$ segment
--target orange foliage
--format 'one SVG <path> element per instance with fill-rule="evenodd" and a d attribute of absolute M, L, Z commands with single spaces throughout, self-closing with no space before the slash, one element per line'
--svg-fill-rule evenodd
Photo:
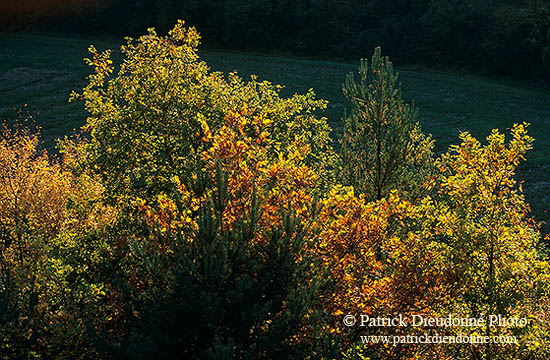
<path fill-rule="evenodd" d="M 448 300 L 449 290 L 446 285 L 452 277 L 452 272 L 449 266 L 443 263 L 442 247 L 433 241 L 432 234 L 424 234 L 406 229 L 408 223 L 424 218 L 426 209 L 434 210 L 433 204 L 424 203 L 417 206 L 400 199 L 394 192 L 388 198 L 375 202 L 366 203 L 363 197 L 356 197 L 350 188 L 337 187 L 333 189 L 322 203 L 323 207 L 319 220 L 324 227 L 315 251 L 323 258 L 335 282 L 332 292 L 325 300 L 325 307 L 336 316 L 333 325 L 338 332 L 345 332 L 339 315 L 348 314 L 358 316 L 362 314 L 374 317 L 396 317 L 400 315 L 425 314 L 445 305 Z"/>
<path fill-rule="evenodd" d="M 274 161 L 267 161 L 267 154 L 271 145 L 269 129 L 270 120 L 251 114 L 245 108 L 240 111 L 230 111 L 222 126 L 213 137 L 202 141 L 210 142 L 209 146 L 200 156 L 206 164 L 207 178 L 214 179 L 222 172 L 227 184 L 228 203 L 223 212 L 223 220 L 225 229 L 231 229 L 234 222 L 243 217 L 250 208 L 252 201 L 259 201 L 262 210 L 258 228 L 258 240 L 262 239 L 263 233 L 281 222 L 281 209 L 292 209 L 303 222 L 307 221 L 310 214 L 309 206 L 313 201 L 312 191 L 318 182 L 318 175 L 303 162 L 309 152 L 309 148 L 302 139 L 295 139 L 286 156 L 281 155 Z M 197 194 L 183 184 L 176 178 L 175 180 L 181 201 L 186 210 L 178 210 L 174 202 L 163 195 L 158 196 L 158 206 L 155 211 L 143 199 L 140 205 L 150 223 L 155 223 L 162 231 L 186 229 L 190 231 L 196 231 L 195 219 L 192 214 L 196 214 L 200 204 L 205 201 L 209 193 Z"/>
<path fill-rule="evenodd" d="M 51 162 L 46 153 L 38 150 L 39 141 L 37 135 L 21 130 L 9 130 L 4 128 L 0 141 L 0 224 L 3 234 L 3 246 L 14 250 L 21 263 L 30 250 L 29 235 L 45 238 L 51 238 L 60 230 L 65 220 L 65 199 L 68 197 L 71 177 L 70 173 L 64 171 L 58 163 Z"/>

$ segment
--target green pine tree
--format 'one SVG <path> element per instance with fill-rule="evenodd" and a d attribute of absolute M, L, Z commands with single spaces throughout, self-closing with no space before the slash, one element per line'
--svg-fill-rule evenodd
<path fill-rule="evenodd" d="M 305 243 L 309 240 L 290 208 L 282 212 L 282 225 L 273 226 L 268 232 L 268 241 L 262 244 L 254 244 L 262 207 L 254 195 L 245 215 L 230 229 L 224 228 L 222 220 L 223 213 L 231 197 L 227 191 L 227 175 L 218 167 L 215 180 L 215 190 L 196 213 L 198 228 L 192 239 L 180 235 L 157 233 L 149 241 L 174 244 L 169 253 L 151 251 L 150 244 L 135 244 L 133 248 L 141 279 L 151 279 L 150 285 L 139 289 L 122 284 L 120 291 L 124 294 L 128 317 L 125 335 L 118 339 L 105 341 L 109 353 L 116 358 L 147 359 L 203 359 L 218 360 L 241 359 L 319 359 L 334 358 L 338 352 L 337 340 L 322 326 L 326 317 L 320 307 L 320 293 L 329 285 L 318 261 L 306 251 Z M 186 205 L 176 201 L 182 211 Z"/>
<path fill-rule="evenodd" d="M 348 75 L 343 86 L 343 92 L 351 104 L 351 114 L 344 117 L 344 134 L 341 144 L 341 157 L 342 161 L 341 172 L 342 180 L 349 185 L 353 185 L 357 193 L 365 194 L 368 200 L 376 200 L 387 196 L 391 190 L 398 189 L 408 194 L 409 199 L 413 200 L 420 196 L 420 184 L 431 175 L 434 140 L 422 133 L 416 120 L 417 110 L 414 104 L 408 104 L 403 100 L 401 87 L 398 81 L 398 74 L 394 72 L 393 65 L 389 58 L 381 56 L 381 49 L 377 46 L 369 66 L 368 60 L 362 59 L 359 71 L 360 79 L 358 83 L 352 74 Z"/>

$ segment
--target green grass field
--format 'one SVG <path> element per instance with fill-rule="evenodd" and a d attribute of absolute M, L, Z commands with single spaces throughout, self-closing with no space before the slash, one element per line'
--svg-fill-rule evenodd
<path fill-rule="evenodd" d="M 550 178 L 550 92 L 513 86 L 500 81 L 477 77 L 435 72 L 406 70 L 398 67 L 405 99 L 414 100 L 419 109 L 419 119 L 425 132 L 432 134 L 437 141 L 437 151 L 443 151 L 451 144 L 457 142 L 459 132 L 467 130 L 480 139 L 484 138 L 494 127 L 505 131 L 518 122 L 531 122 L 530 134 L 535 137 L 535 148 L 527 157 L 528 163 L 522 167 L 518 178 L 525 181 L 523 188 L 538 220 L 550 221 Z M 17 34 L 0 35 L 0 120 L 12 120 L 29 112 L 42 128 L 46 146 L 51 147 L 55 139 L 70 133 L 84 123 L 86 114 L 81 103 L 67 103 L 71 90 L 79 90 L 84 86 L 89 69 L 82 60 L 87 54 L 87 48 L 92 43 L 99 49 L 118 49 L 120 42 Z M 288 95 L 313 88 L 318 97 L 330 101 L 325 115 L 334 129 L 335 137 L 341 130 L 340 119 L 347 104 L 341 92 L 341 86 L 347 73 L 356 71 L 358 64 L 329 62 L 225 52 L 201 51 L 201 55 L 213 70 L 226 72 L 237 70 L 242 77 L 247 78 L 254 73 L 261 79 L 285 85 L 284 94 Z M 365 50 L 365 56 L 370 57 L 370 50 Z"/>

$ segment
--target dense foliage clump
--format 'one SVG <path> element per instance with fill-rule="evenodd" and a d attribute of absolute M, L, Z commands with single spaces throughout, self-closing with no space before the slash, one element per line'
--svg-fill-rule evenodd
<path fill-rule="evenodd" d="M 377 49 L 370 63 L 362 62 L 359 84 L 350 76 L 343 87 L 351 105 L 340 152 L 333 150 L 326 120 L 317 115 L 327 104 L 310 93 L 283 98 L 276 85 L 211 72 L 197 55 L 198 33 L 180 22 L 164 37 L 153 31 L 122 46 L 124 59 L 119 68 L 113 65 L 109 52 L 99 53 L 91 46 L 88 62 L 94 71 L 82 93 L 72 93 L 73 100 L 82 99 L 89 115 L 80 135 L 60 141 L 61 156 L 56 157 L 39 150 L 38 135 L 25 130 L 3 130 L 0 146 L 0 359 L 456 359 L 546 359 L 549 355 L 549 263 L 539 248 L 539 225 L 532 221 L 514 171 L 533 143 L 525 124 L 513 126 L 510 139 L 494 129 L 483 144 L 464 131 L 459 143 L 440 156 L 433 154 L 433 142 L 416 124 L 414 107 L 403 102 L 391 62 Z M 347 315 L 392 318 L 402 316 L 485 318 L 496 315 L 529 319 L 525 326 L 440 328 L 442 335 L 516 336 L 517 344 L 458 344 L 402 343 L 395 346 L 361 342 L 361 335 L 414 336 L 434 329 L 414 327 L 347 327 L 342 318 Z"/>

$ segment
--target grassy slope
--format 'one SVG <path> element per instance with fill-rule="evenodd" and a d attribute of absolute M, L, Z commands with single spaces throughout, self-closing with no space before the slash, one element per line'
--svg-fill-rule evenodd
<path fill-rule="evenodd" d="M 531 123 L 531 133 L 536 139 L 535 148 L 528 156 L 528 164 L 522 168 L 520 177 L 526 180 L 524 188 L 539 220 L 545 220 L 550 223 L 550 214 L 544 211 L 550 208 L 550 99 L 550 93 L 526 88 L 519 88 L 481 78 L 431 72 L 422 72 L 399 69 L 405 98 L 415 100 L 419 110 L 419 119 L 425 131 L 431 133 L 438 142 L 437 151 L 443 151 L 452 143 L 456 143 L 459 131 L 468 130 L 481 140 L 494 128 L 509 129 L 513 123 L 526 121 Z M 118 43 L 65 38 L 25 35 L 0 36 L 0 120 L 12 119 L 16 116 L 14 109 L 22 108 L 34 114 L 35 121 L 43 127 L 45 141 L 51 144 L 54 139 L 69 133 L 75 128 L 83 124 L 85 117 L 81 104 L 68 104 L 67 99 L 70 91 L 82 88 L 89 70 L 81 60 L 87 55 L 87 48 L 92 41 L 98 49 L 118 48 Z M 286 85 L 285 94 L 305 91 L 313 87 L 319 97 L 330 101 L 325 115 L 338 133 L 340 128 L 340 118 L 347 104 L 341 92 L 341 85 L 347 73 L 356 71 L 357 64 L 326 62 L 221 52 L 202 51 L 201 55 L 213 69 L 226 72 L 236 70 L 245 78 L 252 74 L 258 74 L 259 78 Z"/>

